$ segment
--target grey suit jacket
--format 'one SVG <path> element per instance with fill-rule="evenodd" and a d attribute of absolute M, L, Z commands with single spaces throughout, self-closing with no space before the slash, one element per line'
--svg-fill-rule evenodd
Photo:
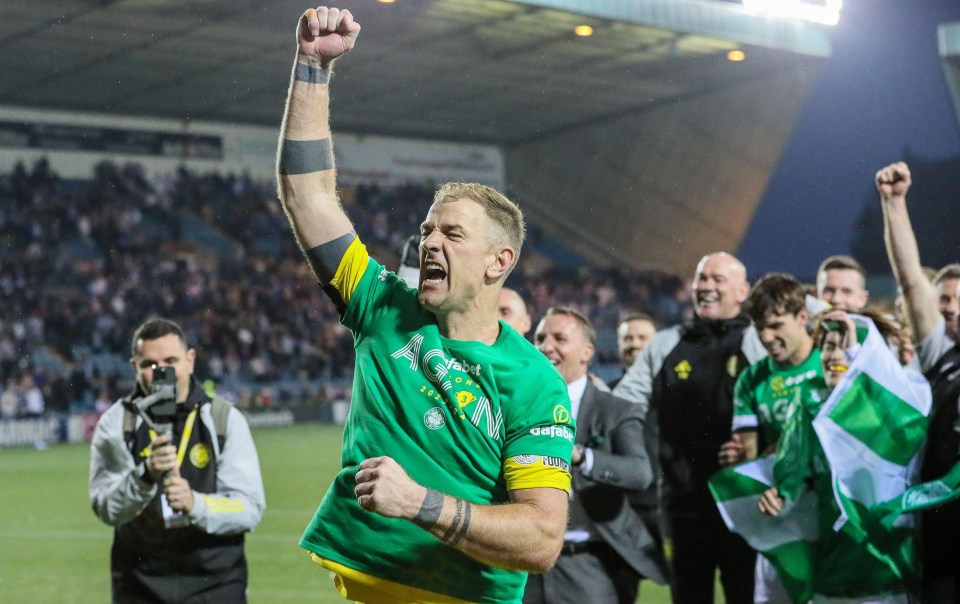
<path fill-rule="evenodd" d="M 629 503 L 627 491 L 644 489 L 652 483 L 653 476 L 643 436 L 644 408 L 599 390 L 592 384 L 588 383 L 579 407 L 575 442 L 592 450 L 593 464 L 589 473 L 582 471 L 582 466 L 573 468 L 574 494 L 602 537 L 626 561 L 643 576 L 660 584 L 667 583 L 666 566 L 662 552 L 635 509 Z"/>

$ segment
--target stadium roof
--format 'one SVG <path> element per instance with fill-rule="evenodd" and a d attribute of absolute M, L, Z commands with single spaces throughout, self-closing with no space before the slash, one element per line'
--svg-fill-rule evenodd
<path fill-rule="evenodd" d="M 733 0 L 398 0 L 390 5 L 372 0 L 342 0 L 364 29 L 356 49 L 338 65 L 332 113 L 334 131 L 499 145 L 506 153 L 508 181 L 553 235 L 570 242 L 594 263 L 689 268 L 700 254 L 721 249 L 735 251 L 752 217 L 819 66 L 830 51 L 828 28 L 814 23 L 757 15 Z M 299 0 L 12 0 L 0 9 L 0 105 L 278 127 L 295 50 L 294 23 L 306 4 Z M 733 63 L 726 58 L 730 50 L 743 50 L 747 60 Z M 590 25 L 594 35 L 582 38 L 573 33 L 577 25 Z M 611 225 L 608 214 L 590 214 L 596 206 L 608 209 L 620 218 Z"/>
<path fill-rule="evenodd" d="M 385 5 L 371 0 L 342 0 L 364 27 L 356 52 L 341 62 L 335 94 L 334 127 L 347 131 L 509 145 L 561 129 L 581 126 L 759 76 L 788 55 L 824 55 L 830 48 L 817 27 L 748 15 L 738 4 L 719 1 L 660 0 L 654 1 L 551 0 L 523 2 L 499 0 L 401 0 Z M 293 22 L 306 3 L 278 0 L 24 0 L 5 4 L 0 21 L 0 95 L 1 105 L 267 125 L 279 123 L 294 50 Z M 726 52 L 747 43 L 758 44 L 749 64 L 735 70 L 716 69 Z M 594 27 L 594 35 L 582 39 L 572 32 L 580 23 Z"/>

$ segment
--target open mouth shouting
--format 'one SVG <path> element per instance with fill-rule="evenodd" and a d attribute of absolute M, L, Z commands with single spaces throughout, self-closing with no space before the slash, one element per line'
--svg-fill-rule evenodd
<path fill-rule="evenodd" d="M 421 284 L 421 289 L 425 286 L 435 286 L 444 282 L 447 277 L 447 272 L 441 265 L 435 262 L 426 262 L 423 266 Z"/>

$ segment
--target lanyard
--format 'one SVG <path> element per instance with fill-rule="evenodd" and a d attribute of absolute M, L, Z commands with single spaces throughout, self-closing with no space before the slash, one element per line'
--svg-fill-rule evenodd
<path fill-rule="evenodd" d="M 197 413 L 197 408 L 195 407 L 190 413 L 187 418 L 185 424 L 178 447 L 177 456 L 177 468 L 179 469 L 185 456 L 186 452 L 195 422 Z M 150 430 L 151 440 L 156 438 L 157 434 L 154 430 Z"/>

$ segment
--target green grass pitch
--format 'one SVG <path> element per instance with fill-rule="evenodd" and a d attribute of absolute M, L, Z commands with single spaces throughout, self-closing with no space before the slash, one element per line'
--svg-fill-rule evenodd
<path fill-rule="evenodd" d="M 24 448 L 0 449 L 0 580 L 0 602 L 63 603 L 109 602 L 109 555 L 113 530 L 99 521 L 89 507 L 87 492 L 89 449 L 87 445 L 58 445 L 44 451 Z M 267 509 L 259 528 L 247 537 L 246 551 L 250 570 L 249 599 L 252 604 L 301 603 L 335 604 L 345 602 L 335 593 L 328 573 L 313 564 L 298 546 L 299 537 L 339 466 L 341 427 L 315 424 L 284 428 L 268 428 L 254 430 L 266 490 Z M 640 601 L 653 604 L 670 602 L 667 589 L 644 581 Z"/>

